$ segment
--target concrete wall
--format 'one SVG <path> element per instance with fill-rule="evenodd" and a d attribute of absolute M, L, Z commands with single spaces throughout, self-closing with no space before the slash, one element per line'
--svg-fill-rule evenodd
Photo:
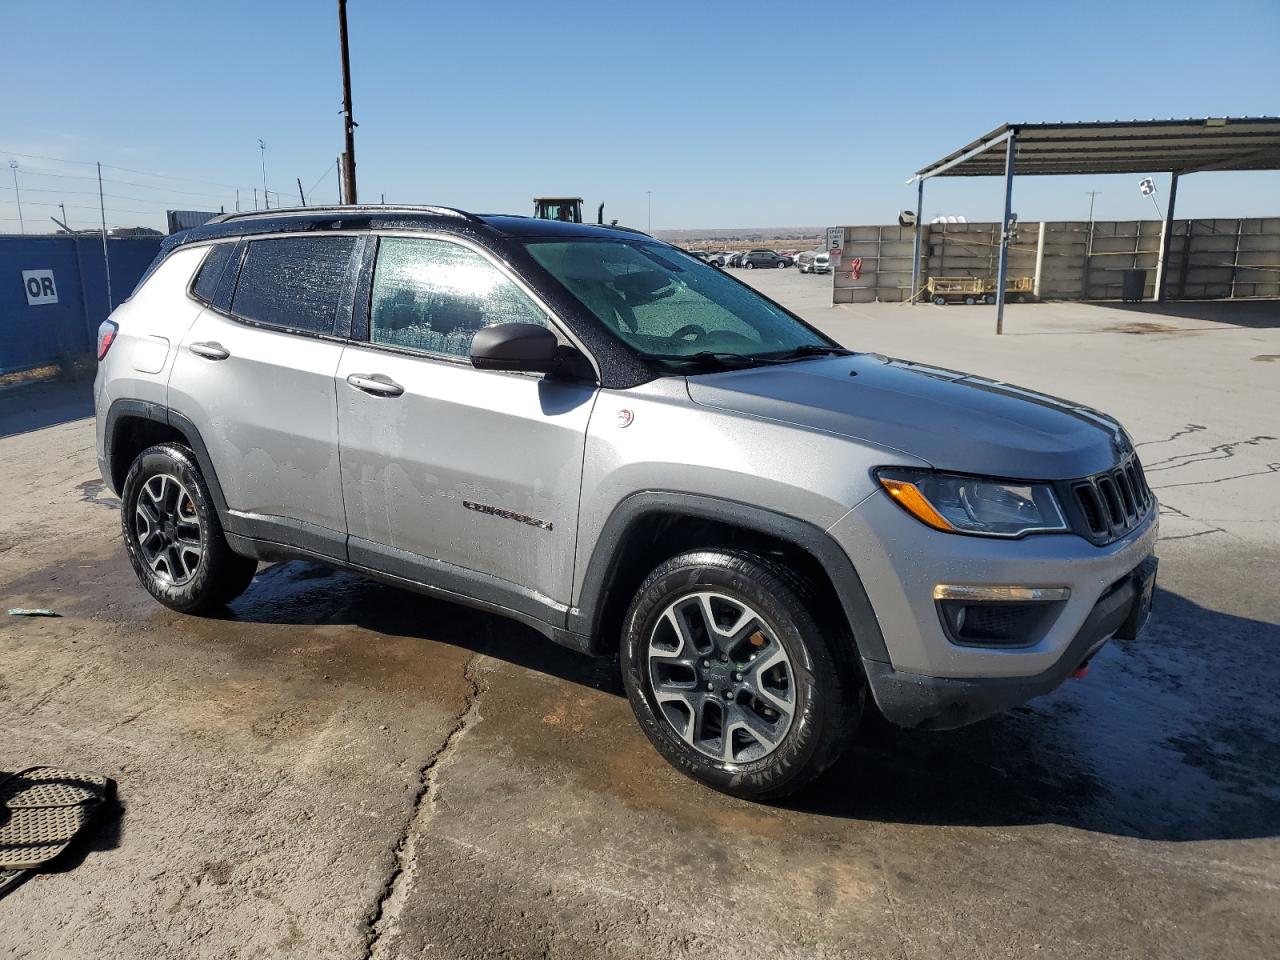
<path fill-rule="evenodd" d="M 61 363 L 93 353 L 98 325 L 109 315 L 101 237 L 83 236 L 24 236 L 0 235 L 0 375 Z M 117 305 L 129 296 L 137 282 L 159 250 L 161 238 L 108 239 L 113 300 Z M 29 305 L 23 283 L 22 271 L 53 270 L 58 303 Z"/>
<path fill-rule="evenodd" d="M 1146 298 L 1153 297 L 1163 222 L 1153 221 L 1095 221 L 1091 229 L 1085 221 L 1020 223 L 1009 256 L 1009 276 L 1035 278 L 1041 299 L 1119 300 L 1123 271 L 1135 268 L 1147 269 Z M 1174 221 L 1165 289 L 1167 299 L 1200 299 L 1280 297 L 1280 218 Z M 835 266 L 832 299 L 836 303 L 906 300 L 910 294 L 913 230 L 896 226 L 845 226 L 841 259 Z M 999 227 L 997 223 L 924 224 L 922 281 L 929 276 L 995 279 L 999 249 Z M 860 278 L 854 281 L 850 270 L 854 257 L 862 260 Z"/>

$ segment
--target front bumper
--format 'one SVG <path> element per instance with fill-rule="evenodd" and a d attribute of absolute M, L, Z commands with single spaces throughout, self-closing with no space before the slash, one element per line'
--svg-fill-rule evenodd
<path fill-rule="evenodd" d="M 1100 548 L 1073 534 L 1041 534 L 1014 541 L 962 536 L 933 530 L 908 515 L 879 491 L 840 520 L 828 531 L 848 554 L 860 576 L 884 638 L 888 660 L 863 658 L 873 698 L 887 719 L 904 726 L 938 729 L 962 726 L 1054 689 L 1122 625 L 1133 609 L 1141 573 L 1151 565 L 1159 527 L 1155 505 L 1127 537 Z M 937 584 L 1069 588 L 1070 594 L 1048 628 L 1023 646 L 987 646 L 955 643 L 947 636 L 932 595 Z"/>
<path fill-rule="evenodd" d="M 1114 635 L 1136 635 L 1148 615 L 1157 562 L 1154 554 L 1112 586 L 1099 599 L 1056 663 L 1042 673 L 1027 677 L 968 678 L 936 677 L 897 671 L 890 664 L 863 661 L 874 699 L 885 717 L 899 726 L 926 729 L 950 729 L 976 722 L 1056 689 L 1066 678 L 1082 666 Z"/>

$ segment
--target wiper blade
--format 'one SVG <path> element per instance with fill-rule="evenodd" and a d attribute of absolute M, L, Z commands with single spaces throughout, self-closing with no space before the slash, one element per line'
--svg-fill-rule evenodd
<path fill-rule="evenodd" d="M 847 356 L 853 354 L 850 350 L 840 347 L 815 344 L 810 344 L 798 347 L 780 354 L 775 354 L 770 358 L 782 361 L 822 355 Z"/>
<path fill-rule="evenodd" d="M 695 365 L 705 365 L 714 364 L 733 367 L 742 367 L 780 362 L 769 358 L 731 352 L 711 351 L 700 351 L 690 354 L 647 354 L 650 359 Z"/>

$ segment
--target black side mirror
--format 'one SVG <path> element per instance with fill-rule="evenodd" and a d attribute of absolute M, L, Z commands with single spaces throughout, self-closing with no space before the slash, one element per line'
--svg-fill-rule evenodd
<path fill-rule="evenodd" d="M 484 327 L 476 332 L 470 347 L 470 360 L 477 369 L 534 372 L 549 372 L 558 365 L 558 342 L 554 333 L 546 327 L 530 323 L 510 323 Z"/>

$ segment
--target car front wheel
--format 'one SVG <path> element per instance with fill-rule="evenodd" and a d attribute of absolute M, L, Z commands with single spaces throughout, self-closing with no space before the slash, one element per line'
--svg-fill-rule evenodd
<path fill-rule="evenodd" d="M 814 780 L 842 755 L 861 714 L 865 687 L 844 622 L 822 611 L 813 585 L 782 564 L 745 550 L 692 550 L 662 563 L 642 583 L 626 616 L 620 650 L 624 682 L 632 707 L 645 734 L 664 757 L 681 772 L 726 793 L 749 799 L 773 799 L 795 792 Z"/>
<path fill-rule="evenodd" d="M 167 442 L 146 449 L 134 460 L 121 491 L 122 531 L 128 557 L 142 586 L 159 602 L 183 613 L 198 613 L 221 607 L 244 591 L 254 577 L 257 561 L 234 554 L 226 542 L 207 486 L 189 447 Z"/>

